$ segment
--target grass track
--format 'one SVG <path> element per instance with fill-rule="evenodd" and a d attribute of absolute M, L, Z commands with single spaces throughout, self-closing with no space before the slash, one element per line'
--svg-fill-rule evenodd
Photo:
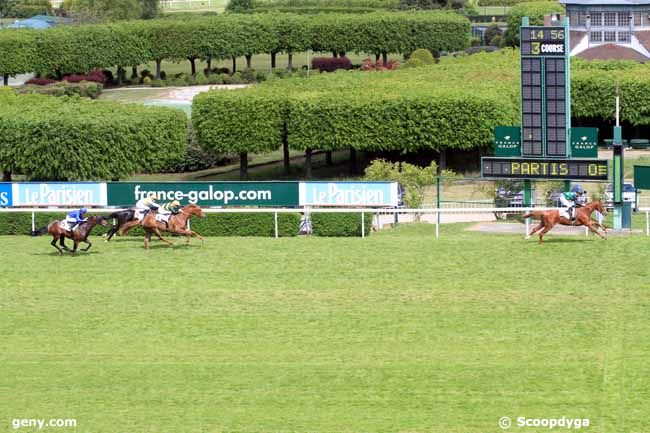
<path fill-rule="evenodd" d="M 650 432 L 647 410 L 650 386 L 649 343 L 650 276 L 647 237 L 622 237 L 603 242 L 592 238 L 551 236 L 543 247 L 515 236 L 497 236 L 463 232 L 461 226 L 443 226 L 441 240 L 433 238 L 433 225 L 405 226 L 361 239 L 316 239 L 211 238 L 203 247 L 156 248 L 145 254 L 140 239 L 120 239 L 110 244 L 96 242 L 93 253 L 69 257 L 54 256 L 45 238 L 1 237 L 5 253 L 0 264 L 0 367 L 0 424 L 8 429 L 12 418 L 77 418 L 77 432 L 225 432 L 497 432 L 500 416 L 590 418 L 589 432 Z M 514 427 L 507 431 L 537 431 L 531 428 Z"/>

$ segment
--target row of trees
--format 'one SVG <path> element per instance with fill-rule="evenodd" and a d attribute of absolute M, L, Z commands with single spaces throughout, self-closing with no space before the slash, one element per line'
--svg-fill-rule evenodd
<path fill-rule="evenodd" d="M 226 15 L 177 20 L 173 19 L 123 22 L 112 24 L 60 27 L 45 31 L 17 30 L 0 32 L 0 74 L 6 76 L 31 72 L 63 74 L 85 72 L 95 68 L 134 66 L 154 60 L 157 64 L 156 77 L 159 77 L 161 62 L 189 60 L 195 73 L 195 61 L 199 59 L 208 61 L 246 56 L 248 67 L 254 54 L 271 53 L 271 66 L 275 67 L 275 54 L 288 52 L 291 66 L 291 54 L 309 49 L 339 54 L 352 51 L 387 55 L 389 53 L 408 53 L 418 48 L 426 48 L 432 51 L 454 51 L 468 47 L 470 25 L 466 19 L 453 13 L 433 12 L 403 12 L 398 13 L 340 14 L 327 14 L 311 16 L 283 14 Z"/>

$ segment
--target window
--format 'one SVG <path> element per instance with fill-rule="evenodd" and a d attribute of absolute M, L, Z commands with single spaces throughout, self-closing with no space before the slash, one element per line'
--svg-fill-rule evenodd
<path fill-rule="evenodd" d="M 591 42 L 602 42 L 602 32 L 591 32 L 590 37 Z"/>
<path fill-rule="evenodd" d="M 638 12 L 635 12 L 634 15 L 634 26 L 641 26 L 642 18 L 642 13 Z"/>
<path fill-rule="evenodd" d="M 581 26 L 586 26 L 586 18 L 587 14 L 584 12 L 578 12 L 578 25 Z"/>
<path fill-rule="evenodd" d="M 618 26 L 621 27 L 629 26 L 630 22 L 630 13 L 628 12 L 622 12 L 618 13 Z"/>
<path fill-rule="evenodd" d="M 630 32 L 618 32 L 618 41 L 621 42 L 630 42 L 631 39 Z"/>
<path fill-rule="evenodd" d="M 607 42 L 615 42 L 616 40 L 616 32 L 610 32 L 606 31 L 605 33 L 604 31 L 604 41 Z"/>
<path fill-rule="evenodd" d="M 600 12 L 595 12 L 591 14 L 591 26 L 593 27 L 597 27 L 602 26 L 603 20 L 603 14 Z"/>
<path fill-rule="evenodd" d="M 604 26 L 607 27 L 615 27 L 616 25 L 616 13 L 604 13 Z"/>

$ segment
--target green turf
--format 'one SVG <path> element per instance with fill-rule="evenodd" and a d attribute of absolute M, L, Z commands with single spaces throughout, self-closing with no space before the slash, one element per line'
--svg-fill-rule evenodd
<path fill-rule="evenodd" d="M 280 239 L 244 238 L 210 238 L 203 247 L 156 247 L 145 253 L 139 239 L 121 239 L 109 244 L 98 241 L 90 254 L 56 257 L 46 238 L 0 237 L 4 251 L 0 267 L 0 332 L 0 423 L 7 432 L 12 418 L 75 418 L 77 429 L 55 431 L 114 432 L 497 432 L 500 416 L 590 418 L 589 432 L 650 432 L 647 408 L 650 385 L 649 346 L 650 275 L 647 237 L 621 237 L 603 241 L 591 238 L 550 236 L 544 246 L 516 237 L 463 232 L 461 226 L 443 226 L 441 239 L 435 240 L 433 226 L 416 224 L 374 234 L 365 239 L 303 238 Z M 513 427 L 509 431 L 543 431 Z"/>

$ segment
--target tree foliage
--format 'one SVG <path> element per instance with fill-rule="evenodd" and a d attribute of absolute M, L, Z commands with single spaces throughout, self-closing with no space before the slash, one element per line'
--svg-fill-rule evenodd
<path fill-rule="evenodd" d="M 186 150 L 186 117 L 182 112 L 172 109 L 158 108 L 93 101 L 77 97 L 66 97 L 56 98 L 40 95 L 16 95 L 12 90 L 2 89 L 0 96 L 0 168 L 25 175 L 28 180 L 101 180 L 126 177 L 136 172 L 155 172 L 181 158 Z"/>

